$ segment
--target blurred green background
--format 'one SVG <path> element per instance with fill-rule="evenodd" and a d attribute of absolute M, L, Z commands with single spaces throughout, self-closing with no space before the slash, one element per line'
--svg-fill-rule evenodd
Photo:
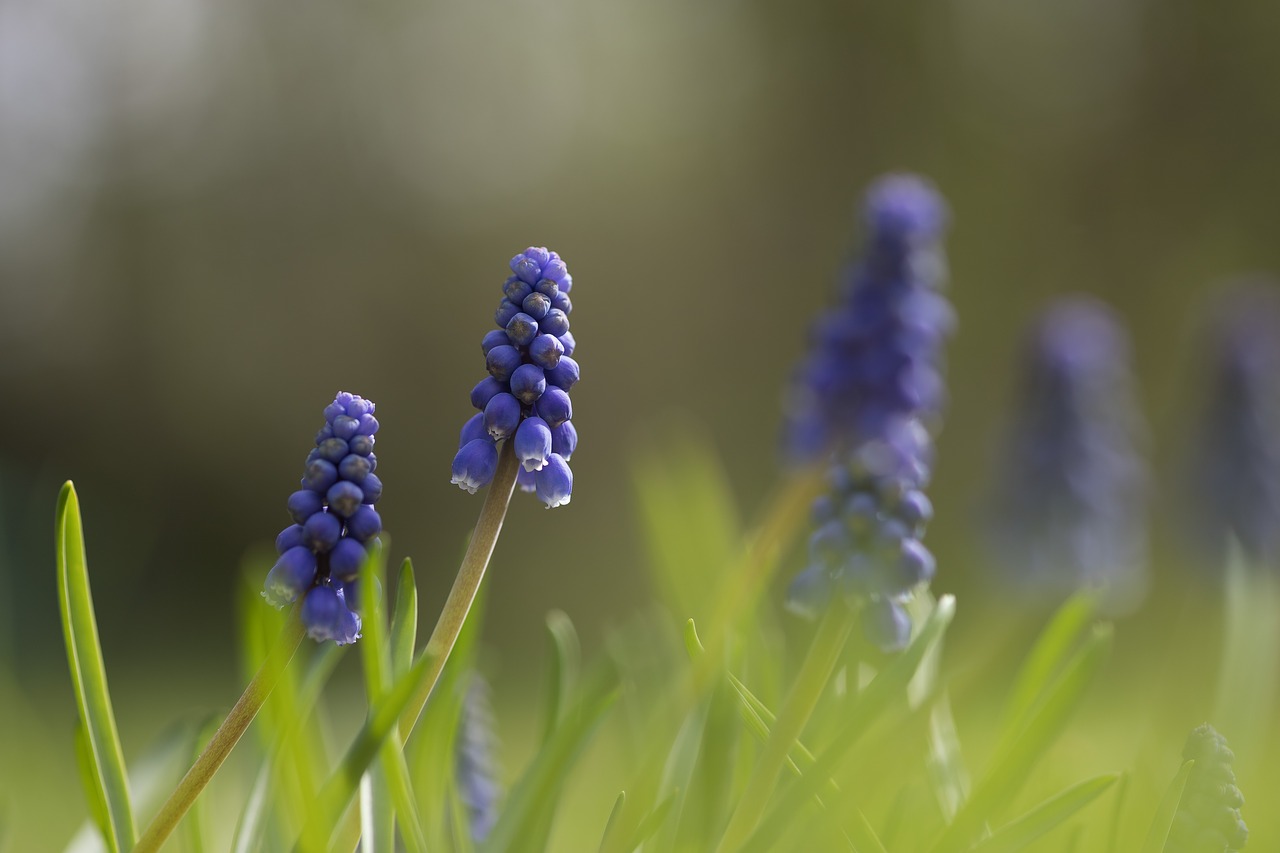
<path fill-rule="evenodd" d="M 574 461 L 577 500 L 556 513 L 518 495 L 494 559 L 485 643 L 500 675 L 538 667 L 543 613 L 566 609 L 589 642 L 652 598 L 630 480 L 636 453 L 688 428 L 713 440 L 748 518 L 776 485 L 781 391 L 844 258 L 858 240 L 853 208 L 865 184 L 882 171 L 907 168 L 933 177 L 956 214 L 949 248 L 960 331 L 950 351 L 951 408 L 940 444 L 929 545 L 941 558 L 936 590 L 961 594 L 957 634 L 975 630 L 966 602 L 985 594 L 979 520 L 1025 321 L 1053 294 L 1084 290 L 1110 301 L 1131 325 L 1157 469 L 1153 516 L 1154 595 L 1178 581 L 1178 466 L 1188 417 L 1199 400 L 1193 332 L 1218 279 L 1279 266 L 1280 10 L 1263 3 L 1161 2 L 654 2 L 309 3 L 305 7 L 201 0 L 0 0 L 0 389 L 8 402 L 0 458 L 0 716 L 40 728 L 0 736 L 0 794 L 21 805 L 71 779 L 72 705 L 54 595 L 52 513 L 58 485 L 73 477 L 83 502 L 99 624 L 128 756 L 161 722 L 228 704 L 236 692 L 232 598 L 243 553 L 274 538 L 324 406 L 340 388 L 377 400 L 391 559 L 413 556 L 432 620 L 480 503 L 449 484 L 448 466 L 483 364 L 479 347 L 511 255 L 532 243 L 558 249 L 576 277 L 574 327 L 585 379 L 573 394 L 582 443 Z M 48 744 L 49 767 L 13 774 L 33 743 Z M 69 834 L 84 805 L 70 788 L 56 812 Z"/>

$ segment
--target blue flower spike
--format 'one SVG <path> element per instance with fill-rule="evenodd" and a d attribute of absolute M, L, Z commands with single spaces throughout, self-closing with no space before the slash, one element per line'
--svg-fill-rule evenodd
<path fill-rule="evenodd" d="M 531 247 L 513 257 L 509 264 L 511 275 L 502 284 L 503 298 L 493 317 L 498 328 L 485 334 L 480 344 L 488 374 L 471 391 L 471 403 L 479 412 L 463 426 L 452 468 L 452 482 L 472 494 L 492 481 L 497 468 L 499 442 L 510 440 L 521 466 L 516 476 L 519 490 L 536 494 L 550 508 L 570 503 L 573 477 L 567 463 L 578 443 L 569 391 L 580 379 L 579 363 L 570 356 L 577 345 L 569 329 L 571 277 L 562 258 L 544 247 Z M 314 475 L 317 482 L 326 482 L 328 471 L 319 468 Z"/>
<path fill-rule="evenodd" d="M 381 520 L 373 505 L 381 498 L 382 482 L 373 472 L 378 463 L 373 451 L 378 426 L 373 402 L 343 391 L 324 410 L 325 424 L 316 435 L 316 446 L 306 461 L 301 489 L 290 496 L 286 505 L 295 523 L 284 529 L 276 539 L 279 558 L 265 580 L 263 596 L 272 606 L 281 607 L 300 601 L 300 616 L 307 635 L 319 642 L 332 640 L 339 645 L 354 643 L 360 636 L 361 624 L 355 603 L 348 597 L 362 564 L 381 531 Z"/>
<path fill-rule="evenodd" d="M 886 652 L 901 650 L 910 638 L 911 624 L 905 605 L 915 590 L 929 584 L 935 572 L 935 560 L 920 540 L 933 509 L 924 493 L 933 465 L 933 439 L 945 400 L 942 373 L 942 349 L 954 326 L 954 314 L 941 291 L 946 276 L 941 244 L 949 216 L 944 200 L 925 179 L 900 173 L 881 178 L 868 189 L 862 214 L 866 234 L 863 255 L 850 266 L 835 306 L 819 318 L 813 332 L 811 351 L 797 372 L 788 403 L 785 444 L 789 458 L 798 463 L 827 465 L 829 490 L 814 501 L 809 566 L 795 577 L 788 592 L 788 610 L 815 619 L 837 595 L 861 610 L 863 630 L 869 640 Z"/>

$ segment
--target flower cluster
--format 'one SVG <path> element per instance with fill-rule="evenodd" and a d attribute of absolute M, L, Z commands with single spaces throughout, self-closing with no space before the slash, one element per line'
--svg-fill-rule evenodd
<path fill-rule="evenodd" d="M 1202 724 L 1190 734 L 1183 751 L 1183 760 L 1195 760 L 1194 765 L 1188 778 L 1164 849 L 1170 853 L 1221 853 L 1243 849 L 1248 837 L 1248 830 L 1240 811 L 1244 801 L 1231 766 L 1235 757 L 1223 737 L 1208 724 Z"/>
<path fill-rule="evenodd" d="M 942 377 L 942 346 L 954 327 L 953 309 L 939 291 L 945 277 L 940 243 L 948 217 L 944 201 L 926 181 L 910 175 L 890 175 L 873 184 L 864 203 L 868 238 L 864 257 L 854 265 L 841 301 L 816 326 L 812 354 L 800 369 L 789 409 L 787 445 L 797 460 L 830 459 L 829 488 L 814 504 L 809 567 L 797 576 L 789 589 L 788 607 L 796 612 L 813 617 L 836 593 L 865 604 L 863 625 L 869 639 L 885 650 L 901 649 L 909 639 L 910 621 L 903 605 L 913 589 L 933 578 L 936 562 L 920 540 L 933 509 L 923 491 L 932 470 L 932 436 L 945 398 Z"/>
<path fill-rule="evenodd" d="M 511 275 L 503 284 L 504 297 L 495 313 L 496 328 L 485 335 L 481 344 L 489 374 L 471 392 L 471 403 L 479 412 L 463 426 L 452 468 L 452 482 L 472 493 L 492 480 L 498 463 L 497 442 L 510 439 L 521 467 L 516 480 L 522 491 L 533 492 L 550 508 L 570 503 L 573 479 L 568 463 L 577 444 L 569 391 L 579 379 L 579 365 L 572 357 L 576 345 L 570 327 L 572 277 L 558 254 L 541 247 L 530 247 L 510 260 Z"/>
<path fill-rule="evenodd" d="M 478 844 L 485 840 L 497 822 L 499 801 L 501 793 L 494 756 L 494 719 L 489 697 L 489 684 L 478 674 L 473 674 L 464 694 L 455 746 L 455 762 L 456 776 L 460 797 L 466 809 L 472 841 Z"/>
<path fill-rule="evenodd" d="M 350 644 L 360 637 L 358 573 L 381 528 L 381 518 L 373 507 L 382 494 L 382 483 L 375 473 L 377 462 L 373 449 L 379 424 L 374 415 L 374 403 L 344 391 L 324 410 L 325 424 L 315 438 L 316 446 L 307 457 L 301 489 L 289 496 L 288 509 L 295 523 L 281 531 L 276 541 L 279 559 L 268 575 L 262 596 L 278 608 L 302 598 L 301 617 L 309 635 L 317 641 L 334 640 L 338 645 Z"/>
<path fill-rule="evenodd" d="M 1213 388 L 1203 418 L 1192 471 L 1193 523 L 1217 557 L 1225 553 L 1228 541 L 1234 538 L 1252 561 L 1275 565 L 1280 558 L 1280 301 L 1273 286 L 1259 283 L 1244 286 L 1229 297 L 1214 325 L 1208 351 Z"/>
<path fill-rule="evenodd" d="M 1105 586 L 1112 601 L 1123 601 L 1139 593 L 1144 552 L 1143 509 L 1146 473 L 1138 448 L 1140 423 L 1130 371 L 1129 341 L 1122 325 L 1106 305 L 1087 297 L 1066 297 L 1049 307 L 1032 329 L 1024 359 L 1025 385 L 1007 440 L 1001 445 L 1001 463 L 993 507 L 993 555 L 1006 569 L 1011 581 L 1033 593 L 1061 595 L 1084 586 Z"/>

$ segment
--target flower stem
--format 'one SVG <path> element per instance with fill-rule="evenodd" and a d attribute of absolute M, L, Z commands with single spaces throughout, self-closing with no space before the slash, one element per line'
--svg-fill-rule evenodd
<path fill-rule="evenodd" d="M 842 654 L 844 645 L 852 626 L 851 610 L 838 599 L 828 610 L 819 626 L 800 671 L 770 733 L 769 738 L 748 782 L 747 787 L 734 812 L 717 849 L 723 853 L 740 849 L 763 813 L 792 747 L 801 734 Z"/>
<path fill-rule="evenodd" d="M 513 440 L 506 440 L 502 449 L 494 478 L 488 488 L 483 506 L 453 585 L 423 652 L 432 659 L 428 675 L 421 680 L 399 721 L 401 740 L 407 739 L 420 716 L 454 646 L 480 587 L 503 524 L 509 503 L 515 487 L 519 464 L 514 452 Z"/>
<path fill-rule="evenodd" d="M 305 633 L 301 621 L 298 608 L 294 606 L 278 640 L 234 706 L 202 752 L 163 805 L 134 848 L 132 853 L 153 853 L 159 849 L 215 774 L 235 746 L 273 690 L 281 674 L 294 655 Z"/>

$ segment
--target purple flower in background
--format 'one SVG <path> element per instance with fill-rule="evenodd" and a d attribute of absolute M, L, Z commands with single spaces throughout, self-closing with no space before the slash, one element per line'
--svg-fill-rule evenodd
<path fill-rule="evenodd" d="M 490 701 L 488 683 L 477 673 L 472 673 L 463 701 L 455 744 L 455 760 L 456 778 L 460 796 L 467 813 L 472 840 L 478 844 L 485 840 L 497 822 L 499 801 L 502 795 L 495 758 L 495 726 Z"/>
<path fill-rule="evenodd" d="M 1016 584 L 1028 592 L 1056 596 L 1084 587 L 1105 587 L 1111 602 L 1128 605 L 1140 594 L 1143 580 L 1146 469 L 1138 448 L 1141 428 L 1130 369 L 1130 341 L 1120 321 L 1106 305 L 1089 297 L 1067 297 L 1051 305 L 1035 323 L 1023 352 L 1023 391 L 1006 439 L 1000 446 L 992 529 L 993 556 Z"/>
<path fill-rule="evenodd" d="M 536 493 L 550 508 L 571 502 L 572 474 L 567 463 L 576 444 L 569 391 L 579 378 L 579 365 L 572 357 L 576 343 L 569 329 L 572 278 L 559 255 L 542 247 L 530 247 L 510 260 L 511 276 L 503 283 L 503 299 L 494 315 L 498 329 L 486 333 L 481 343 L 489 375 L 473 388 L 470 401 L 480 413 L 464 425 L 452 469 L 452 482 L 473 494 L 494 477 L 498 461 L 497 442 L 511 440 L 521 465 L 516 484 L 523 491 Z"/>
<path fill-rule="evenodd" d="M 1229 541 L 1233 538 L 1252 561 L 1280 567 L 1280 298 L 1273 282 L 1253 282 L 1238 287 L 1224 302 L 1209 330 L 1209 339 L 1204 350 L 1211 387 L 1198 433 L 1192 464 L 1192 527 L 1216 558 L 1225 554 Z"/>
<path fill-rule="evenodd" d="M 814 503 L 809 566 L 794 579 L 787 597 L 790 610 L 812 618 L 838 593 L 863 606 L 863 627 L 869 639 L 887 652 L 904 647 L 910 635 L 910 620 L 903 606 L 914 589 L 932 580 L 936 564 L 921 540 L 933 508 L 923 491 L 930 477 L 933 451 L 931 431 L 936 428 L 945 399 L 942 376 L 942 346 L 954 327 L 953 310 L 939 291 L 946 273 L 940 243 L 948 218 L 946 204 L 928 182 L 911 175 L 889 175 L 874 183 L 865 197 L 864 218 L 867 235 L 864 256 L 854 263 L 839 301 L 815 326 L 812 352 L 798 371 L 787 412 L 787 448 L 792 458 L 800 462 L 828 461 L 829 490 Z"/>
<path fill-rule="evenodd" d="M 1182 754 L 1183 761 L 1195 761 L 1187 780 L 1164 849 L 1170 853 L 1201 853 L 1205 851 L 1238 851 L 1245 847 L 1249 832 L 1239 809 L 1245 801 L 1237 785 L 1232 765 L 1235 757 L 1223 736 L 1207 723 L 1199 726 L 1189 736 Z"/>
<path fill-rule="evenodd" d="M 897 422 L 916 419 L 930 425 L 940 414 L 946 399 L 941 369 L 943 345 L 955 326 L 952 307 L 939 291 L 945 282 L 946 268 L 941 245 L 948 219 L 946 203 L 927 181 L 911 175 L 888 175 L 872 185 L 867 194 L 862 215 L 867 233 L 863 256 L 852 263 L 835 307 L 822 315 L 811 330 L 811 351 L 797 371 L 787 400 L 785 445 L 789 456 L 798 463 L 824 462 L 832 450 L 848 450 L 868 440 L 879 440 Z"/>
<path fill-rule="evenodd" d="M 381 528 L 381 520 L 373 506 L 381 496 L 382 484 L 375 472 L 378 463 L 373 451 L 378 424 L 373 402 L 343 391 L 324 409 L 325 424 L 315 438 L 316 445 L 307 458 L 300 490 L 291 495 L 286 505 L 295 523 L 277 536 L 279 559 L 266 578 L 263 595 L 270 604 L 281 607 L 301 599 L 301 618 L 309 636 L 318 641 L 332 640 L 341 645 L 352 643 L 360 636 L 360 620 L 355 608 L 359 570 Z"/>

